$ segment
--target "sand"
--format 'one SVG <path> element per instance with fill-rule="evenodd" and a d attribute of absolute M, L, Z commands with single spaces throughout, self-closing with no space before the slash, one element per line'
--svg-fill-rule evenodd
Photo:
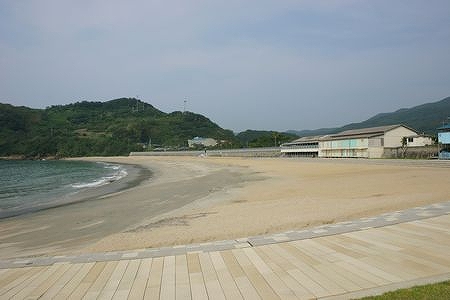
<path fill-rule="evenodd" d="M 298 229 L 376 215 L 386 212 L 450 200 L 450 162 L 434 161 L 391 160 L 316 159 L 175 157 L 115 157 L 111 158 L 89 158 L 89 160 L 134 164 L 150 169 L 153 173 L 152 177 L 127 190 L 75 204 L 15 218 L 0 220 L 0 258 L 21 257 L 39 255 L 50 255 L 122 250 L 167 246 L 236 238 Z"/>

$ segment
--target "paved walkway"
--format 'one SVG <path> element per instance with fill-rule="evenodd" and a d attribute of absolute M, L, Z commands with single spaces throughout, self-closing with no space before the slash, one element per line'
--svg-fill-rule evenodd
<path fill-rule="evenodd" d="M 268 299 L 353 298 L 411 286 L 450 279 L 450 201 L 386 214 L 375 217 L 317 227 L 309 230 L 287 232 L 279 234 L 210 243 L 134 251 L 89 254 L 77 256 L 65 256 L 4 261 L 0 261 L 0 299 L 64 299 L 69 298 L 80 299 Z"/>

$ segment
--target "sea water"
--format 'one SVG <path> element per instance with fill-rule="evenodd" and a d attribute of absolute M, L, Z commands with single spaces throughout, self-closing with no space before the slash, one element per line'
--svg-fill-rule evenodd
<path fill-rule="evenodd" d="M 125 166 L 110 163 L 96 162 L 72 161 L 14 161 L 0 160 L 0 218 L 10 217 L 55 206 L 61 205 L 68 202 L 78 193 L 86 189 L 90 189 L 109 184 L 126 176 L 127 172 Z"/>

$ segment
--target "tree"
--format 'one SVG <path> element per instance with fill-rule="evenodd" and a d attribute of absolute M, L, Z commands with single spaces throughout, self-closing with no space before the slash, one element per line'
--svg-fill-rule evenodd
<path fill-rule="evenodd" d="M 407 149 L 408 145 L 408 142 L 407 137 L 402 137 L 401 142 L 402 158 L 405 158 L 406 156 Z"/>

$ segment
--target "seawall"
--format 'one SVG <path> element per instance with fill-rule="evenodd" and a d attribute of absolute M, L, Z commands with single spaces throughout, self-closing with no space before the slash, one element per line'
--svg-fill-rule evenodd
<path fill-rule="evenodd" d="M 281 156 L 280 147 L 271 147 L 269 148 L 254 148 L 232 149 L 221 150 L 191 151 L 163 151 L 141 152 L 131 152 L 128 156 L 198 156 L 205 155 L 215 157 L 277 157 Z"/>

